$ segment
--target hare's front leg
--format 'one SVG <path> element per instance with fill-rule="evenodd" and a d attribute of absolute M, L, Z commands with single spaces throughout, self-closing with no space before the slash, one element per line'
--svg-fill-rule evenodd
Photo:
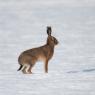
<path fill-rule="evenodd" d="M 48 59 L 45 63 L 45 73 L 48 73 Z"/>

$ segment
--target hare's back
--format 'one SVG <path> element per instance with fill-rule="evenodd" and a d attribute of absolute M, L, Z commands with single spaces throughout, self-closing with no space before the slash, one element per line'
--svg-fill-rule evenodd
<path fill-rule="evenodd" d="M 47 54 L 47 52 L 42 48 L 32 48 L 34 49 L 27 50 L 22 53 L 22 55 L 27 55 L 33 57 L 40 57 L 38 56 L 42 57 L 40 56 L 46 56 Z"/>

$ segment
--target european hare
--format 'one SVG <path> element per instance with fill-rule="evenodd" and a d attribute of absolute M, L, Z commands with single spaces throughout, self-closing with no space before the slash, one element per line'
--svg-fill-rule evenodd
<path fill-rule="evenodd" d="M 57 46 L 58 42 L 58 41 L 55 37 L 51 36 L 51 31 L 52 33 L 51 27 L 47 27 L 47 33 L 48 35 L 46 44 L 40 47 L 27 50 L 21 53 L 21 54 L 18 59 L 18 61 L 20 65 L 19 69 L 18 68 L 18 72 L 20 70 L 22 70 L 22 71 L 24 74 L 28 74 L 32 73 L 31 70 L 33 66 L 34 66 L 36 62 L 40 60 L 43 61 L 44 61 L 45 65 L 45 72 L 48 73 L 48 63 L 49 61 L 52 57 L 54 53 L 54 48 L 56 44 Z"/>

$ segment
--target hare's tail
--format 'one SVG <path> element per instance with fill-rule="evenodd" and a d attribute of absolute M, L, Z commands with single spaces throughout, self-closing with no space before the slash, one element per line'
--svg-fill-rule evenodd
<path fill-rule="evenodd" d="M 23 65 L 20 64 L 20 66 L 18 70 L 16 71 L 20 71 L 22 69 Z"/>

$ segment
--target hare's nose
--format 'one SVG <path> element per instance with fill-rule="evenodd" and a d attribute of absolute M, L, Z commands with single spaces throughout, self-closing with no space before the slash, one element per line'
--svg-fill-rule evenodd
<path fill-rule="evenodd" d="M 57 44 L 59 44 L 59 41 L 57 41 Z"/>

